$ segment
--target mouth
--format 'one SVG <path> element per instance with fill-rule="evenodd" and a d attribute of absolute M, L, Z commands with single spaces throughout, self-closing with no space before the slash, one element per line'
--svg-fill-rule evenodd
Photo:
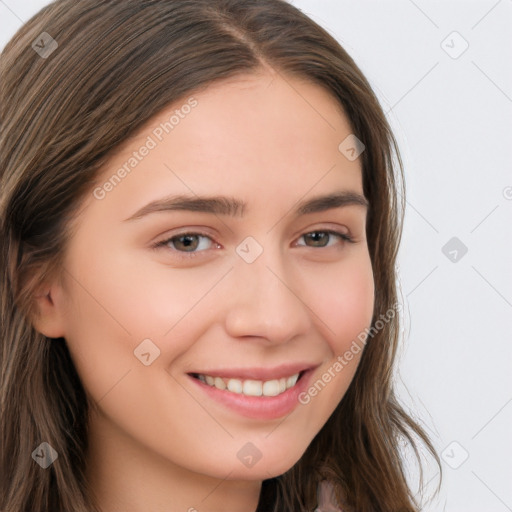
<path fill-rule="evenodd" d="M 290 413 L 300 405 L 299 397 L 307 388 L 315 370 L 318 365 L 308 367 L 302 365 L 284 365 L 278 368 L 271 369 L 265 368 L 212 370 L 206 370 L 187 374 L 190 380 L 205 397 L 222 408 L 243 417 L 262 421 L 278 419 Z"/>
<path fill-rule="evenodd" d="M 280 395 L 296 385 L 301 378 L 305 374 L 306 370 L 305 370 L 277 379 L 263 380 L 236 378 L 231 378 L 195 373 L 189 374 L 194 378 L 199 380 L 209 386 L 217 389 L 247 396 L 259 396 L 274 397 Z"/>

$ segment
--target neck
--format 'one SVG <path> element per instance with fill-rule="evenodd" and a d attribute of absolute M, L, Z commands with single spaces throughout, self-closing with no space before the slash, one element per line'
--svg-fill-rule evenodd
<path fill-rule="evenodd" d="M 224 475 L 212 476 L 199 473 L 177 465 L 163 456 L 140 444 L 126 433 L 117 428 L 109 419 L 92 412 L 89 428 L 86 475 L 92 493 L 101 512 L 139 512 L 144 509 L 153 512 L 254 512 L 257 508 L 262 481 L 257 480 L 251 481 L 229 480 L 229 468 Z"/>

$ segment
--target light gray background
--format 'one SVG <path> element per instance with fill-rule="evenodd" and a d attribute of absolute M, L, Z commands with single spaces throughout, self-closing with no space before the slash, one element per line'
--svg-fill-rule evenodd
<path fill-rule="evenodd" d="M 407 0 L 295 0 L 291 1 L 334 35 L 358 63 L 379 97 L 399 141 L 406 171 L 407 211 L 399 261 L 401 286 L 407 311 L 398 385 L 400 397 L 427 429 L 443 459 L 444 485 L 440 495 L 424 508 L 429 511 L 470 512 L 512 512 L 512 347 L 510 329 L 512 306 L 512 45 L 512 0 L 447 1 Z M 4 46 L 18 27 L 48 2 L 44 0 L 0 0 L 0 47 Z M 437 479 L 433 466 L 427 476 L 435 484 Z M 453 246 L 444 247 L 453 236 L 458 239 Z M 462 256 L 461 243 L 468 249 Z M 411 465 L 411 482 L 416 473 Z"/>

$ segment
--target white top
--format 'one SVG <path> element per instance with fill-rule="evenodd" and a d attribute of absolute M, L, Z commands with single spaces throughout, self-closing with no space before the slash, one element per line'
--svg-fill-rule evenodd
<path fill-rule="evenodd" d="M 318 503 L 317 507 L 314 512 L 343 512 L 338 503 L 336 499 L 333 487 L 327 480 L 324 480 L 319 483 L 317 493 L 317 499 Z"/>

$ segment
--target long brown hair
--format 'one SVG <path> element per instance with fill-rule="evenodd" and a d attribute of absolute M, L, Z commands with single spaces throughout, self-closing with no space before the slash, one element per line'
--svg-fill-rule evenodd
<path fill-rule="evenodd" d="M 401 235 L 404 190 L 399 152 L 383 111 L 363 74 L 337 41 L 301 11 L 283 0 L 57 0 L 42 10 L 19 29 L 0 55 L 0 184 L 0 387 L 0 511 L 13 512 L 69 511 L 90 512 L 96 508 L 85 478 L 88 409 L 87 397 L 63 339 L 50 339 L 33 329 L 34 297 L 43 281 L 62 275 L 61 259 L 71 234 L 71 221 L 109 156 L 125 141 L 165 107 L 218 80 L 257 71 L 264 64 L 286 77 L 300 77 L 327 89 L 342 106 L 357 137 L 366 144 L 362 157 L 364 192 L 370 203 L 367 221 L 367 235 L 375 282 L 375 306 L 372 326 L 397 304 L 395 262 Z M 283 475 L 263 482 L 258 512 L 314 510 L 318 482 L 329 479 L 346 511 L 410 512 L 420 510 L 408 485 L 400 446 L 404 441 L 413 447 L 421 467 L 418 446 L 424 444 L 440 468 L 439 459 L 423 428 L 404 411 L 393 391 L 393 367 L 399 341 L 399 314 L 382 323 L 367 341 L 357 372 L 344 398 L 298 462 Z M 58 452 L 58 460 L 43 471 L 30 455 L 44 441 Z"/>

